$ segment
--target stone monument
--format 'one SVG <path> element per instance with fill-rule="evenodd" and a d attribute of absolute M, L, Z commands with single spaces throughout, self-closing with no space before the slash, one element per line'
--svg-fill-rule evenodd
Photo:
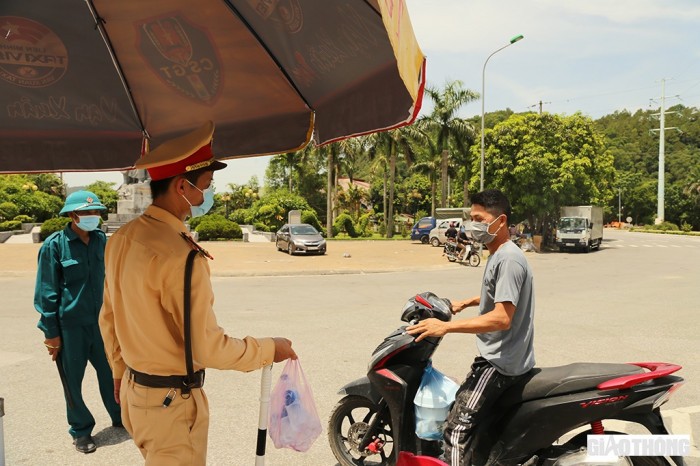
<path fill-rule="evenodd" d="M 136 218 L 142 214 L 151 203 L 150 183 L 150 179 L 145 169 L 133 169 L 131 170 L 121 171 L 124 178 L 123 184 L 117 190 L 119 197 L 117 204 L 117 213 L 108 215 L 107 224 L 123 224 Z"/>

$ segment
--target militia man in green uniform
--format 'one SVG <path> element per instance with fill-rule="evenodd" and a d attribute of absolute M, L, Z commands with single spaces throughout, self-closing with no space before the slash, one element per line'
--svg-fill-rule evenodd
<path fill-rule="evenodd" d="M 58 364 L 65 391 L 69 431 L 76 449 L 84 454 L 96 451 L 96 445 L 91 435 L 95 424 L 95 419 L 83 400 L 81 387 L 88 361 L 92 364 L 97 374 L 101 397 L 115 427 L 122 427 L 120 409 L 113 396 L 113 377 L 106 357 L 98 323 L 99 313 L 102 305 L 104 284 L 104 253 L 107 236 L 98 228 L 100 219 L 99 212 L 107 209 L 93 192 L 78 191 L 69 195 L 60 214 L 69 216 L 72 221 L 64 229 L 53 234 L 46 239 L 39 252 L 34 302 L 35 308 L 41 315 L 38 326 L 44 334 L 44 344 L 53 360 L 59 359 Z"/>

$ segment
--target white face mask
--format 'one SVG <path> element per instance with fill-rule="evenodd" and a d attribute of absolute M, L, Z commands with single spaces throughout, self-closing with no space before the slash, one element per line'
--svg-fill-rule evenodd
<path fill-rule="evenodd" d="M 500 215 L 490 223 L 480 222 L 476 222 L 472 221 L 471 224 L 472 235 L 475 240 L 483 244 L 488 244 L 492 242 L 503 225 L 503 224 L 493 233 L 489 233 L 489 228 L 502 216 Z"/>

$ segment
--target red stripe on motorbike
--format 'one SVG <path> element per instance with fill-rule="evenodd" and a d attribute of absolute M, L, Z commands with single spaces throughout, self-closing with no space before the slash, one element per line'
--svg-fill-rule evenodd
<path fill-rule="evenodd" d="M 378 374 L 401 385 L 406 385 L 406 382 L 394 373 L 391 371 L 387 369 L 382 369 L 375 372 Z"/>
<path fill-rule="evenodd" d="M 666 376 L 683 368 L 679 365 L 659 362 L 643 362 L 639 363 L 629 363 L 650 370 L 650 372 L 625 376 L 609 380 L 598 385 L 597 388 L 602 390 L 621 389 L 625 389 L 644 382 Z"/>
<path fill-rule="evenodd" d="M 415 300 L 419 303 L 425 306 L 429 309 L 433 309 L 433 306 L 426 300 L 419 295 L 416 295 Z"/>

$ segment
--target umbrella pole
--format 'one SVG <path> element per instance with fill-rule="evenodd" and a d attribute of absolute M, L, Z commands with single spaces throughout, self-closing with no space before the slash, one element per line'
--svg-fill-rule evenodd
<path fill-rule="evenodd" d="M 264 466 L 265 462 L 266 441 L 269 415 L 269 409 L 271 382 L 272 364 L 262 368 L 260 399 L 260 405 L 256 454 L 255 466 Z"/>
<path fill-rule="evenodd" d="M 5 459 L 4 438 L 3 422 L 4 414 L 4 398 L 0 398 L 0 466 L 5 466 Z"/>

